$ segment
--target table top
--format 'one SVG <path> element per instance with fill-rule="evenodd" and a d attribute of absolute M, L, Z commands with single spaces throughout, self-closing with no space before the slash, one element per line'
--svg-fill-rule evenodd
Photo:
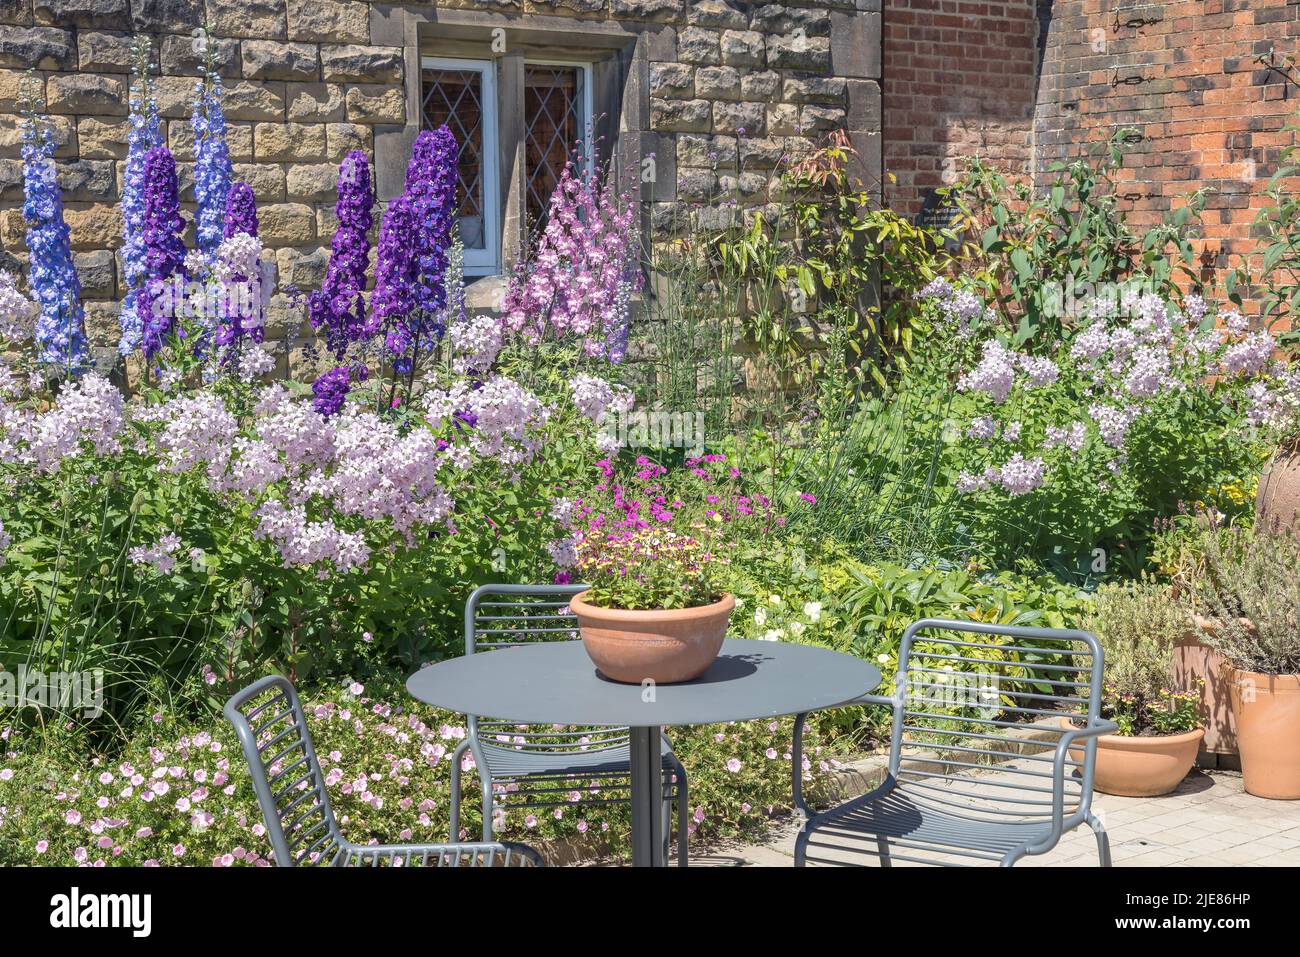
<path fill-rule="evenodd" d="M 860 659 L 817 646 L 728 638 L 710 669 L 692 682 L 655 685 L 652 696 L 643 686 L 613 682 L 598 673 L 579 641 L 541 642 L 476 654 L 433 664 L 409 677 L 406 690 L 416 699 L 452 711 L 534 724 L 621 725 L 644 727 L 703 724 L 774 717 L 835 706 L 875 690 L 881 680 L 880 670 Z"/>

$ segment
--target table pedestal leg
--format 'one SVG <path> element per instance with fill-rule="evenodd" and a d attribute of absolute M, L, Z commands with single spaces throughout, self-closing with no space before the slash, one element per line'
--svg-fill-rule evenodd
<path fill-rule="evenodd" d="M 660 747 L 661 731 L 660 727 L 631 727 L 630 733 L 631 799 L 632 823 L 632 857 L 634 866 L 643 867 L 663 866 L 662 767 Z"/>

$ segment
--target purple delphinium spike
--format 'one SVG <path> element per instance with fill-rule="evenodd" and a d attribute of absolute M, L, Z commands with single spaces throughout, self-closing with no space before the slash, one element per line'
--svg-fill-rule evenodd
<path fill-rule="evenodd" d="M 70 231 L 64 220 L 62 198 L 52 157 L 55 146 L 48 122 L 32 109 L 22 127 L 22 146 L 24 198 L 23 213 L 27 226 L 26 240 L 30 255 L 30 284 L 33 297 L 41 308 L 36 322 L 35 337 L 40 361 L 74 373 L 89 366 L 90 357 L 84 327 L 84 313 L 79 300 L 80 286 L 70 251 Z"/>
<path fill-rule="evenodd" d="M 364 365 L 359 363 L 352 366 L 339 365 L 318 377 L 312 385 L 314 411 L 323 416 L 328 417 L 335 415 L 342 409 L 353 382 L 364 382 L 368 377 L 368 368 Z"/>
<path fill-rule="evenodd" d="M 438 325 L 446 303 L 445 277 L 456 214 L 457 148 L 454 136 L 445 126 L 433 131 L 423 131 L 417 136 L 407 170 L 404 193 L 390 205 L 381 225 L 375 293 L 372 298 L 369 328 L 374 332 L 383 331 L 387 350 L 394 356 L 395 371 L 408 372 L 414 360 L 413 348 L 429 348 L 445 330 Z"/>
<path fill-rule="evenodd" d="M 146 272 L 143 289 L 138 301 L 145 355 L 151 357 L 157 353 L 174 329 L 174 309 L 165 308 L 160 299 L 166 282 L 172 277 L 185 275 L 185 249 L 180 236 L 185 226 L 179 210 L 178 186 L 174 156 L 165 146 L 158 146 L 147 152 L 145 160 L 144 196 L 145 215 L 144 234 Z"/>
<path fill-rule="evenodd" d="M 348 346 L 364 337 L 366 324 L 364 292 L 366 287 L 369 250 L 369 231 L 372 225 L 374 198 L 369 164 L 364 153 L 352 150 L 345 158 L 339 169 L 336 208 L 338 227 L 331 243 L 331 253 L 326 276 L 321 289 L 311 294 L 308 305 L 309 320 L 314 328 L 324 330 L 328 347 L 341 360 Z"/>
<path fill-rule="evenodd" d="M 377 250 L 375 287 L 370 300 L 370 313 L 364 332 L 366 338 L 373 336 L 383 328 L 403 320 L 412 311 L 415 256 L 412 239 L 416 226 L 413 208 L 407 195 L 403 194 L 390 202 L 382 218 Z"/>
<path fill-rule="evenodd" d="M 236 182 L 231 185 L 227 196 L 222 239 L 228 239 L 239 233 L 246 233 L 253 236 L 258 235 L 258 221 L 255 196 L 251 186 L 244 182 Z"/>

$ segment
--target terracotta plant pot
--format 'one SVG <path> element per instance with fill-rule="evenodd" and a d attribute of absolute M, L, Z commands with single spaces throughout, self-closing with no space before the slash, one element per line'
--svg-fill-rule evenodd
<path fill-rule="evenodd" d="M 1231 703 L 1236 725 L 1244 787 L 1250 794 L 1266 798 L 1291 800 L 1300 799 L 1300 675 L 1273 675 L 1235 670 L 1231 673 Z"/>
<path fill-rule="evenodd" d="M 1205 633 L 1215 634 L 1221 627 L 1221 623 L 1202 618 L 1199 614 L 1195 619 L 1197 627 L 1190 630 L 1176 644 L 1173 657 L 1174 687 L 1181 692 L 1200 691 L 1199 712 L 1205 736 L 1200 749 L 1207 754 L 1224 755 L 1236 755 L 1238 750 L 1236 732 L 1230 700 L 1230 669 L 1222 655 L 1205 643 Z"/>
<path fill-rule="evenodd" d="M 1120 796 L 1143 797 L 1162 795 L 1174 791 L 1191 769 L 1205 731 L 1198 729 L 1186 733 L 1158 736 L 1135 736 L 1103 735 L 1097 738 L 1094 785 L 1101 792 Z M 1071 758 L 1082 762 L 1084 754 L 1082 747 L 1071 747 Z M 1062 726 L 1071 726 L 1070 718 L 1062 718 Z"/>
<path fill-rule="evenodd" d="M 1262 527 L 1269 527 L 1275 524 L 1284 528 L 1294 527 L 1300 512 L 1300 453 L 1292 451 L 1278 451 L 1260 475 L 1256 501 L 1256 521 Z"/>
<path fill-rule="evenodd" d="M 702 674 L 714 661 L 723 642 L 735 602 L 731 594 L 710 605 L 684 609 L 660 610 L 633 610 L 601 608 L 589 604 L 584 600 L 589 592 L 581 592 L 570 601 L 570 608 L 578 619 L 582 641 L 589 656 L 603 676 L 616 681 L 639 684 L 648 679 L 661 684 L 688 681 Z"/>

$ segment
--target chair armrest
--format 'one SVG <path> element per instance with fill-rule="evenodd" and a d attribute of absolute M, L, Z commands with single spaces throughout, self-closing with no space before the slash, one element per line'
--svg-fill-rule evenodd
<path fill-rule="evenodd" d="M 1057 744 L 1053 760 L 1053 838 L 1059 838 L 1063 822 L 1065 767 L 1066 756 L 1071 746 L 1078 741 L 1118 731 L 1118 726 L 1115 722 L 1107 720 L 1096 720 L 1082 728 L 1070 728 L 1063 733 Z"/>

